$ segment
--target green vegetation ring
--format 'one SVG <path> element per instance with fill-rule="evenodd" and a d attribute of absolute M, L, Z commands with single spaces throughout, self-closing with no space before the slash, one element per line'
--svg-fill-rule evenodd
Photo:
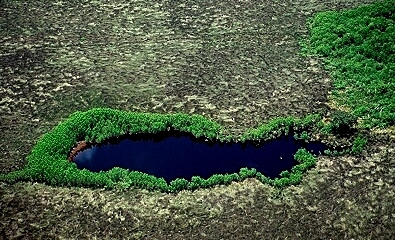
<path fill-rule="evenodd" d="M 42 137 L 27 158 L 27 164 L 24 169 L 6 174 L 0 174 L 0 180 L 12 183 L 18 181 L 32 181 L 43 182 L 53 186 L 78 186 L 95 188 L 99 187 L 112 188 L 116 187 L 125 188 L 132 186 L 152 190 L 158 190 L 168 192 L 177 192 L 181 190 L 192 190 L 203 187 L 209 187 L 220 184 L 228 184 L 233 181 L 240 181 L 251 177 L 255 177 L 264 183 L 268 183 L 278 187 L 283 187 L 290 184 L 296 184 L 301 181 L 303 172 L 316 164 L 316 158 L 304 149 L 300 149 L 295 155 L 295 159 L 300 163 L 293 167 L 291 172 L 285 171 L 280 174 L 281 178 L 271 179 L 253 169 L 242 168 L 239 173 L 227 174 L 216 174 L 207 179 L 195 175 L 189 182 L 185 179 L 175 179 L 168 184 L 164 179 L 136 171 L 131 171 L 119 168 L 114 168 L 105 172 L 92 172 L 85 169 L 81 170 L 77 168 L 76 164 L 68 161 L 68 154 L 78 141 L 95 142 L 100 142 L 110 137 L 115 137 L 127 134 L 148 133 L 157 133 L 172 128 L 180 131 L 192 133 L 196 137 L 205 137 L 209 139 L 217 139 L 223 141 L 229 141 L 232 137 L 223 135 L 223 128 L 218 124 L 199 115 L 175 114 L 158 114 L 127 112 L 108 108 L 96 108 L 85 112 L 75 112 L 65 121 L 56 126 L 53 130 Z M 316 126 L 322 118 L 318 115 L 310 115 L 303 119 L 285 118 L 279 118 L 257 128 L 248 131 L 238 140 L 242 141 L 251 140 L 267 140 L 283 134 L 288 134 L 291 129 L 306 129 Z"/>

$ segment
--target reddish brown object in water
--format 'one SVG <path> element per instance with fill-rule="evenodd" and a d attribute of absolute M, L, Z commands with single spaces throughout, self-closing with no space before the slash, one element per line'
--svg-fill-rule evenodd
<path fill-rule="evenodd" d="M 74 158 L 78 153 L 79 152 L 84 150 L 89 147 L 90 147 L 90 143 L 89 145 L 88 143 L 84 141 L 81 141 L 77 143 L 77 146 L 72 149 L 69 155 L 68 159 L 71 163 L 72 162 Z"/>

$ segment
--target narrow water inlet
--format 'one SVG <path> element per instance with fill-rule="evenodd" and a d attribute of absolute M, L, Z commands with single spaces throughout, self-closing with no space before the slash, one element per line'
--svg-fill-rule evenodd
<path fill-rule="evenodd" d="M 93 172 L 106 171 L 116 167 L 137 171 L 164 178 L 168 182 L 180 178 L 191 180 L 192 176 L 199 176 L 206 179 L 215 174 L 238 173 L 241 167 L 254 168 L 266 176 L 273 178 L 278 177 L 282 171 L 289 170 L 298 163 L 293 156 L 299 148 L 304 148 L 314 154 L 321 154 L 328 148 L 325 144 L 318 142 L 306 142 L 302 140 L 296 140 L 292 135 L 280 137 L 257 145 L 251 142 L 239 143 L 222 143 L 218 141 L 209 141 L 202 139 L 197 139 L 190 134 L 178 132 L 163 132 L 156 134 L 137 134 L 116 139 L 110 139 L 104 143 L 90 146 L 71 157 L 79 169 L 87 169 Z"/>

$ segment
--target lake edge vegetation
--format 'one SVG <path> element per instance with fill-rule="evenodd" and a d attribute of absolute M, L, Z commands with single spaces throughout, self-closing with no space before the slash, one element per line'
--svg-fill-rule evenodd
<path fill-rule="evenodd" d="M 9 173 L 0 175 L 0 180 L 12 183 L 18 181 L 34 181 L 43 182 L 53 186 L 76 186 L 98 188 L 122 188 L 135 187 L 168 192 L 177 192 L 183 190 L 192 190 L 210 187 L 221 184 L 228 184 L 234 181 L 241 181 L 247 178 L 255 178 L 265 183 L 281 188 L 290 185 L 299 183 L 302 179 L 303 173 L 316 164 L 316 157 L 304 149 L 299 149 L 294 157 L 299 164 L 293 167 L 291 171 L 284 171 L 280 174 L 280 178 L 270 179 L 254 169 L 242 168 L 239 173 L 221 174 L 215 174 L 207 179 L 196 176 L 192 177 L 191 181 L 181 178 L 167 183 L 164 179 L 136 171 L 131 171 L 116 167 L 108 171 L 103 171 L 96 173 L 85 169 L 81 170 L 77 168 L 76 164 L 68 161 L 68 155 L 78 141 L 99 143 L 111 137 L 120 137 L 128 134 L 151 133 L 157 133 L 173 129 L 179 131 L 190 133 L 197 138 L 202 137 L 210 140 L 233 141 L 234 136 L 224 135 L 224 129 L 218 124 L 200 115 L 174 114 L 156 114 L 129 112 L 107 108 L 95 108 L 84 112 L 75 112 L 68 119 L 56 126 L 53 130 L 42 137 L 27 158 L 27 163 L 24 169 Z M 318 113 L 299 119 L 289 117 L 275 119 L 254 129 L 249 130 L 239 138 L 239 142 L 250 141 L 263 141 L 289 134 L 293 131 L 303 131 L 303 135 L 308 136 L 307 132 L 317 131 L 324 126 Z"/>

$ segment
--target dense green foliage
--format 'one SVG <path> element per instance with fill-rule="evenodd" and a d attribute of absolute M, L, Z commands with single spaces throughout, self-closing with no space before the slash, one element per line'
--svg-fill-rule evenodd
<path fill-rule="evenodd" d="M 351 153 L 354 155 L 357 155 L 361 153 L 363 149 L 367 144 L 368 140 L 365 138 L 359 135 L 354 139 L 353 144 L 351 149 Z"/>
<path fill-rule="evenodd" d="M 53 130 L 42 137 L 27 158 L 27 164 L 24 169 L 6 174 L 0 174 L 0 180 L 12 183 L 18 181 L 34 181 L 43 182 L 55 186 L 73 186 L 119 188 L 137 187 L 141 188 L 171 192 L 177 192 L 183 190 L 192 190 L 203 187 L 210 187 L 220 184 L 228 184 L 233 181 L 239 181 L 253 177 L 278 187 L 282 187 L 300 182 L 303 172 L 315 164 L 315 157 L 305 150 L 301 150 L 296 153 L 295 158 L 300 164 L 294 167 L 290 173 L 282 173 L 282 178 L 274 180 L 266 177 L 254 169 L 241 168 L 239 173 L 225 174 L 216 174 L 206 179 L 196 176 L 189 181 L 185 179 L 177 179 L 167 183 L 164 179 L 136 171 L 131 171 L 119 168 L 114 168 L 105 172 L 91 172 L 85 169 L 80 171 L 74 163 L 69 162 L 67 158 L 70 151 L 78 141 L 84 140 L 90 142 L 100 142 L 110 137 L 119 136 L 127 134 L 150 133 L 156 133 L 170 129 L 189 132 L 198 137 L 205 137 L 211 139 L 228 139 L 222 133 L 222 128 L 218 124 L 198 115 L 174 114 L 152 114 L 127 112 L 106 108 L 97 108 L 84 112 L 77 112 L 73 114 L 65 121 L 56 126 Z M 266 139 L 275 137 L 280 133 L 288 133 L 291 128 L 302 129 L 308 129 L 316 126 L 320 117 L 315 114 L 302 119 L 284 118 L 276 119 L 249 132 L 243 136 L 243 140 L 255 140 L 261 137 Z"/>
<path fill-rule="evenodd" d="M 374 127 L 385 127 L 395 124 L 395 100 L 394 96 L 395 86 L 395 0 L 386 0 L 354 9 L 337 12 L 331 11 L 320 13 L 309 21 L 311 32 L 310 39 L 302 42 L 303 54 L 324 57 L 326 67 L 331 73 L 334 83 L 333 97 L 338 103 L 349 107 L 354 115 L 363 120 L 363 127 L 369 128 Z"/>

